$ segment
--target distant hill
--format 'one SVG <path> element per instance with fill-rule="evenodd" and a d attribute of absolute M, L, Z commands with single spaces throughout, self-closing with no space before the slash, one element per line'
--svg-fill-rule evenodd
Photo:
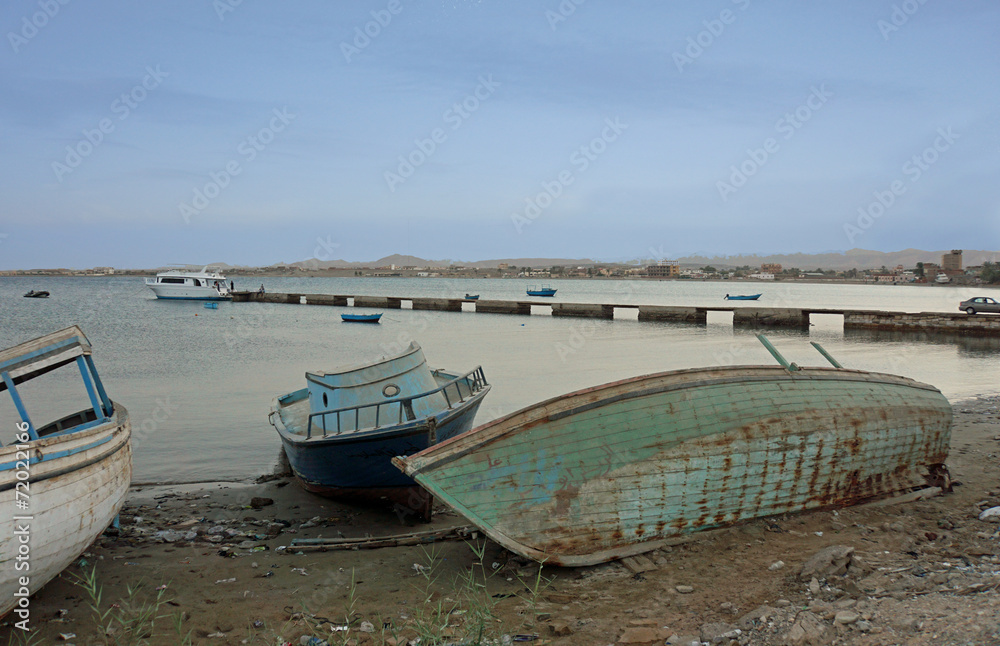
<path fill-rule="evenodd" d="M 341 260 L 323 261 L 313 259 L 292 263 L 288 266 L 304 267 L 312 269 L 376 267 L 447 267 L 452 265 L 479 268 L 495 268 L 504 263 L 512 266 L 523 267 L 549 267 L 555 265 L 593 266 L 600 263 L 591 259 L 539 258 L 497 259 L 477 261 L 468 261 L 444 259 L 440 260 L 430 260 L 408 255 L 393 254 L 373 261 L 363 262 L 353 262 Z"/>
<path fill-rule="evenodd" d="M 942 255 L 951 250 L 930 251 L 911 249 L 893 252 L 884 252 L 860 249 L 853 249 L 846 252 L 833 252 L 812 254 L 796 253 L 787 254 L 716 256 L 695 255 L 673 258 L 688 267 L 714 266 L 721 269 L 747 265 L 755 267 L 765 263 L 777 263 L 786 268 L 809 270 L 820 268 L 827 270 L 872 269 L 902 265 L 906 268 L 914 268 L 918 262 L 940 263 Z M 512 267 L 544 268 L 554 266 L 591 266 L 605 264 L 647 265 L 655 263 L 657 259 L 634 259 L 630 261 L 603 262 L 587 258 L 505 258 L 474 261 L 452 260 L 431 260 L 405 254 L 394 254 L 372 261 L 320 260 L 314 258 L 292 263 L 275 263 L 268 267 L 302 267 L 315 270 L 328 269 L 349 269 L 385 267 L 421 267 L 425 268 L 459 266 L 484 269 L 506 264 Z M 1000 262 L 1000 251 L 963 250 L 963 267 L 981 265 L 984 261 Z M 236 272 L 249 267 L 230 265 L 222 262 L 209 265 L 224 271 Z M 187 269 L 199 269 L 204 265 L 188 265 Z"/>

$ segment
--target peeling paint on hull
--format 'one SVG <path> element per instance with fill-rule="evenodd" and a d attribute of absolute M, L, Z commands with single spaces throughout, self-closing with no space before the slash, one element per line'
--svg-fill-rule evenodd
<path fill-rule="evenodd" d="M 19 577 L 26 576 L 30 579 L 29 589 L 32 595 L 61 572 L 101 535 L 121 510 L 130 486 L 132 469 L 131 430 L 128 413 L 120 404 L 116 404 L 114 417 L 106 424 L 71 434 L 37 440 L 30 443 L 33 463 L 30 470 L 30 505 L 27 511 L 17 511 L 14 483 L 18 481 L 14 468 L 0 471 L 0 509 L 5 515 L 0 527 L 0 616 L 9 612 L 19 599 L 13 595 L 20 589 Z M 30 569 L 17 568 L 18 540 L 14 533 L 18 525 L 28 527 L 30 534 Z M 13 462 L 17 456 L 16 444 L 0 448 L 0 463 Z M 19 514 L 30 516 L 30 520 L 20 523 L 12 519 Z M 52 459 L 45 456 L 69 453 Z"/>
<path fill-rule="evenodd" d="M 943 470 L 950 442 L 951 406 L 936 388 L 901 377 L 845 369 L 805 368 L 791 372 L 776 366 L 740 366 L 667 372 L 616 382 L 555 398 L 517 412 L 394 463 L 440 499 L 454 508 L 503 546 L 525 556 L 554 565 L 590 565 L 654 549 L 670 537 L 765 516 L 860 503 L 925 486 Z"/>

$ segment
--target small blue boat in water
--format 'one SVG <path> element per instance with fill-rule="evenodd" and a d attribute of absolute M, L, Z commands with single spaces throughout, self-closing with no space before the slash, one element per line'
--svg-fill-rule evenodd
<path fill-rule="evenodd" d="M 382 315 L 381 313 L 373 314 L 341 314 L 342 321 L 347 322 L 375 323 L 379 323 Z"/>
<path fill-rule="evenodd" d="M 480 299 L 478 294 L 474 295 L 471 295 L 467 293 L 465 296 L 466 301 L 467 300 L 476 300 Z"/>
<path fill-rule="evenodd" d="M 542 285 L 541 287 L 529 286 L 527 289 L 527 296 L 550 297 L 554 296 L 557 290 L 546 285 Z"/>
<path fill-rule="evenodd" d="M 732 295 L 726 294 L 724 298 L 726 300 L 758 300 L 762 294 L 758 293 L 753 295 Z"/>
<path fill-rule="evenodd" d="M 204 308 L 211 309 L 218 309 L 218 303 L 213 301 L 210 301 L 203 304 Z"/>
<path fill-rule="evenodd" d="M 402 354 L 359 366 L 327 372 L 306 372 L 307 387 L 274 399 L 269 419 L 279 434 L 292 471 L 305 490 L 331 497 L 353 500 L 390 502 L 400 511 L 430 519 L 431 495 L 391 465 L 391 457 L 412 454 L 471 429 L 480 404 L 490 389 L 481 366 L 461 375 L 429 369 L 419 344 L 412 343 Z"/>

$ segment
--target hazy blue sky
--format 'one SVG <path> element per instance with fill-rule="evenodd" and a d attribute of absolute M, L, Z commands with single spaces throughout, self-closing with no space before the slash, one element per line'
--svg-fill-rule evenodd
<path fill-rule="evenodd" d="M 697 3 L 581 0 L 509 2 L 178 0 L 157 3 L 68 0 L 7 0 L 0 11 L 5 43 L 0 58 L 0 268 L 117 266 L 144 267 L 183 262 L 269 263 L 310 258 L 368 260 L 394 253 L 467 260 L 541 256 L 621 259 L 704 254 L 920 248 L 1000 249 L 1000 140 L 1000 5 L 986 0 L 851 0 L 819 3 L 724 0 Z"/>

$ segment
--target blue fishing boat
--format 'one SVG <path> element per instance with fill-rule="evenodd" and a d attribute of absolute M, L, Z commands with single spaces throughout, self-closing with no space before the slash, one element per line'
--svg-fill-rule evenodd
<path fill-rule="evenodd" d="M 557 290 L 546 285 L 539 286 L 541 287 L 529 286 L 527 289 L 527 296 L 550 297 L 554 296 Z"/>
<path fill-rule="evenodd" d="M 759 294 L 747 295 L 734 295 L 726 294 L 723 300 L 758 300 L 762 294 L 758 293 Z"/>
<path fill-rule="evenodd" d="M 218 303 L 213 301 L 210 301 L 203 304 L 204 308 L 211 309 L 218 309 Z"/>
<path fill-rule="evenodd" d="M 478 294 L 474 295 L 471 295 L 467 293 L 465 296 L 466 301 L 467 300 L 476 300 L 480 299 Z"/>
<path fill-rule="evenodd" d="M 342 321 L 347 322 L 374 323 L 379 323 L 382 315 L 381 313 L 373 314 L 351 314 L 345 313 L 341 315 Z"/>
<path fill-rule="evenodd" d="M 429 369 L 419 344 L 413 343 L 400 355 L 354 367 L 327 372 L 306 372 L 307 387 L 274 399 L 269 419 L 279 434 L 293 473 L 306 490 L 335 498 L 392 502 L 402 513 L 415 513 L 429 520 L 432 498 L 411 479 L 392 467 L 391 458 L 397 455 L 410 455 L 469 430 L 482 401 L 490 389 L 481 366 L 461 375 Z"/>
<path fill-rule="evenodd" d="M 123 506 L 130 486 L 132 469 L 130 439 L 131 429 L 127 409 L 109 398 L 95 368 L 88 339 L 78 327 L 73 326 L 0 351 L 0 393 L 7 391 L 13 404 L 18 422 L 2 429 L 4 444 L 0 444 L 0 507 L 6 515 L 0 526 L 0 617 L 11 611 L 24 622 L 27 618 L 27 606 L 18 599 L 27 599 L 74 561 L 112 523 Z M 65 411 L 66 393 L 51 390 L 53 381 L 27 382 L 63 367 L 80 375 L 87 407 L 50 422 L 53 409 Z M 26 538 L 30 534 L 30 569 L 20 564 L 27 563 Z M 30 395 L 27 404 L 22 393 Z"/>

